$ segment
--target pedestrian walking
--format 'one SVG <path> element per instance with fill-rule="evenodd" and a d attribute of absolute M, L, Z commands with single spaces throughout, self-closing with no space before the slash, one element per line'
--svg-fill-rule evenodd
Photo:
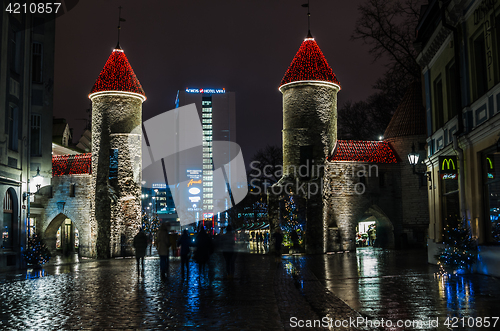
<path fill-rule="evenodd" d="M 276 262 L 277 260 L 278 262 L 281 257 L 281 249 L 283 238 L 283 236 L 281 232 L 281 230 L 278 226 L 272 236 L 272 238 L 274 241 L 274 246 L 276 258 Z"/>
<path fill-rule="evenodd" d="M 187 230 L 185 229 L 177 242 L 177 247 L 181 246 L 180 247 L 181 267 L 181 273 L 183 278 L 184 276 L 184 269 L 186 269 L 186 273 L 189 278 L 189 263 L 190 253 L 191 239 Z"/>
<path fill-rule="evenodd" d="M 235 249 L 235 235 L 232 229 L 231 225 L 228 225 L 226 229 L 226 233 L 222 236 L 221 240 L 222 248 L 222 252 L 226 265 L 226 275 L 228 279 L 233 279 L 234 275 L 235 267 L 236 254 Z"/>
<path fill-rule="evenodd" d="M 137 265 L 137 272 L 138 276 L 141 275 L 144 277 L 144 260 L 146 253 L 148 245 L 148 238 L 146 234 L 140 226 L 138 233 L 134 236 L 133 241 L 133 246 L 135 249 L 135 253 Z M 139 268 L 141 264 L 142 268 Z"/>
<path fill-rule="evenodd" d="M 153 236 L 151 232 L 150 232 L 148 236 L 149 246 L 149 254 L 151 257 L 152 253 L 153 239 Z"/>
<path fill-rule="evenodd" d="M 162 279 L 169 275 L 169 258 L 170 238 L 169 233 L 170 223 L 165 222 L 160 225 L 156 240 L 157 250 L 160 257 L 160 275 Z"/>
<path fill-rule="evenodd" d="M 199 264 L 199 277 L 204 271 L 207 263 L 213 250 L 213 244 L 210 238 L 203 227 L 201 227 L 196 240 L 196 249 L 194 257 L 195 261 Z"/>

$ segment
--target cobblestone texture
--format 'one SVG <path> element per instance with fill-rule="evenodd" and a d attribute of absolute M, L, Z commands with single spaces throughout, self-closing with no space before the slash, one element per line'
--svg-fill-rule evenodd
<path fill-rule="evenodd" d="M 361 318 L 378 319 L 418 319 L 439 318 L 441 324 L 438 330 L 447 330 L 443 323 L 447 316 L 470 317 L 498 315 L 500 288 L 497 278 L 475 275 L 451 279 L 439 279 L 435 275 L 436 268 L 425 263 L 425 252 L 385 251 L 371 248 L 352 253 L 306 256 L 284 256 L 277 261 L 271 255 L 238 253 L 235 276 L 233 280 L 224 279 L 224 264 L 221 255 L 214 254 L 207 271 L 200 277 L 195 264 L 191 262 L 190 277 L 181 278 L 179 258 L 170 258 L 170 278 L 162 281 L 159 275 L 159 259 L 155 256 L 146 257 L 146 277 L 137 277 L 135 259 L 85 260 L 81 263 L 61 263 L 38 270 L 15 274 L 0 273 L 0 330 L 112 330 L 327 330 L 436 330 L 431 328 L 408 328 L 340 327 L 294 328 L 290 319 L 295 316 L 299 320 L 344 320 Z"/>

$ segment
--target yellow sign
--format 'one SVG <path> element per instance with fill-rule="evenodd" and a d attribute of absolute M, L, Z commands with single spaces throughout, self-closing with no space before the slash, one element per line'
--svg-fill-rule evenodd
<path fill-rule="evenodd" d="M 439 157 L 439 166 L 440 164 L 439 172 L 441 173 L 456 174 L 457 172 L 457 157 L 455 156 L 443 156 Z"/>
<path fill-rule="evenodd" d="M 196 181 L 193 179 L 192 179 L 188 182 L 187 187 L 189 187 L 194 184 L 201 184 L 202 182 L 202 180 L 200 179 Z"/>

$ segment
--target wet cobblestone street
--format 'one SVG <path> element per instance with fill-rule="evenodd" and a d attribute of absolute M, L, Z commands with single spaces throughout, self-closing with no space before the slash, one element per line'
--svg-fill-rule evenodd
<path fill-rule="evenodd" d="M 193 262 L 189 278 L 182 279 L 179 258 L 171 258 L 169 279 L 161 280 L 159 274 L 159 259 L 154 256 L 146 258 L 146 274 L 144 278 L 137 278 L 135 259 L 117 259 L 53 265 L 37 271 L 0 274 L 1 301 L 0 316 L 0 330 L 66 330 L 89 329 L 97 330 L 114 329 L 137 330 L 296 330 L 290 321 L 293 316 L 298 320 L 320 320 L 325 317 L 334 320 L 364 317 L 371 319 L 427 319 L 438 316 L 440 323 L 438 330 L 448 330 L 442 323 L 446 316 L 498 316 L 500 286 L 497 279 L 478 275 L 447 280 L 434 277 L 436 268 L 425 263 L 425 252 L 361 250 L 355 253 L 309 256 L 283 256 L 279 263 L 272 256 L 259 254 L 238 254 L 235 278 L 231 280 L 224 279 L 224 265 L 221 255 L 214 254 L 208 272 L 200 277 Z M 407 330 L 427 328 L 396 328 L 354 327 L 330 328 L 336 330 Z M 329 327 L 314 328 L 323 330 Z"/>

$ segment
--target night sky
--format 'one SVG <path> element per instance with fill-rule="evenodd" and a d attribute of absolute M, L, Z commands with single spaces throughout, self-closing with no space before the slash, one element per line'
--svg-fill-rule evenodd
<path fill-rule="evenodd" d="M 223 88 L 236 93 L 237 141 L 243 149 L 245 161 L 249 162 L 254 153 L 267 145 L 281 145 L 282 115 L 282 98 L 278 88 L 284 74 L 307 33 L 307 9 L 300 6 L 307 0 L 218 0 L 214 1 L 190 0 L 176 1 L 86 0 L 79 2 L 76 7 L 56 20 L 55 88 L 54 101 L 54 116 L 66 118 L 74 130 L 74 142 L 78 141 L 85 125 L 86 109 L 90 109 L 90 101 L 87 96 L 117 41 L 118 6 L 122 6 L 122 17 L 127 21 L 122 23 L 120 43 L 145 91 L 148 98 L 143 104 L 143 121 L 173 108 L 177 91 L 187 87 L 202 88 Z M 341 1 L 311 0 L 311 31 L 342 86 L 338 96 L 339 107 L 348 100 L 359 101 L 373 93 L 372 85 L 384 71 L 384 64 L 380 62 L 373 63 L 367 46 L 358 41 L 349 41 L 359 14 L 357 8 L 364 0 Z"/>

